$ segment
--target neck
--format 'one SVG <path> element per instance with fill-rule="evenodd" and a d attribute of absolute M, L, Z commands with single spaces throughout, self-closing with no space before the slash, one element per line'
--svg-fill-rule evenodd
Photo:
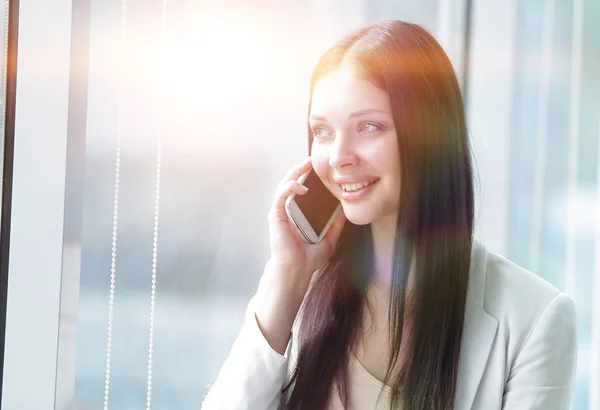
<path fill-rule="evenodd" d="M 371 231 L 373 240 L 374 254 L 374 276 L 372 280 L 371 285 L 381 291 L 389 292 L 391 290 L 392 272 L 392 266 L 394 254 L 394 244 L 397 219 L 395 215 L 381 218 L 371 223 Z M 413 257 L 410 269 L 410 273 L 407 285 L 407 293 L 412 289 L 414 278 L 415 261 Z"/>
<path fill-rule="evenodd" d="M 392 262 L 394 254 L 394 243 L 397 219 L 396 215 L 392 215 L 379 218 L 371 223 L 371 231 L 373 240 L 374 254 L 374 284 L 388 289 L 391 283 L 392 267 Z"/>

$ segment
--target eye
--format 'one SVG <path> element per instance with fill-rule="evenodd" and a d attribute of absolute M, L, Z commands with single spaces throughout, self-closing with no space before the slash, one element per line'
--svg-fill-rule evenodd
<path fill-rule="evenodd" d="M 372 132 L 381 130 L 382 128 L 381 126 L 375 123 L 369 122 L 365 122 L 367 123 L 362 123 L 359 128 L 359 132 Z"/>
<path fill-rule="evenodd" d="M 331 134 L 329 130 L 325 127 L 321 126 L 315 126 L 311 128 L 311 130 L 313 137 L 318 138 L 326 138 L 330 136 Z"/>

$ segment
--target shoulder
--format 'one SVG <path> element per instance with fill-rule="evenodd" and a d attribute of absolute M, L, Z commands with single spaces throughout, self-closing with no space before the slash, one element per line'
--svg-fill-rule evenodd
<path fill-rule="evenodd" d="M 553 302 L 563 305 L 572 305 L 573 303 L 569 296 L 536 274 L 521 267 L 504 257 L 493 252 L 486 250 L 485 275 L 485 281 L 483 307 L 489 314 L 498 318 L 504 315 L 516 315 L 521 316 L 538 315 Z"/>
<path fill-rule="evenodd" d="M 538 275 L 521 267 L 504 257 L 482 247 L 484 262 L 478 267 L 479 271 L 474 274 L 483 280 L 481 306 L 487 313 L 498 321 L 499 329 L 503 329 L 504 336 L 511 339 L 506 342 L 516 348 L 526 343 L 534 332 L 545 333 L 548 338 L 559 332 L 573 334 L 575 333 L 576 310 L 572 298 L 548 282 Z"/>

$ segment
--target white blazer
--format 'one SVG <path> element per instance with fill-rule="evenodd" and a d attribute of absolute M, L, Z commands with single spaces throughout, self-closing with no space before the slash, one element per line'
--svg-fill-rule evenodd
<path fill-rule="evenodd" d="M 569 409 L 577 357 L 577 347 L 575 306 L 571 298 L 536 275 L 521 268 L 504 258 L 486 250 L 482 244 L 475 240 L 472 252 L 470 274 L 459 365 L 455 409 L 471 409 L 492 410 L 497 409 L 522 410 L 537 409 L 550 410 Z M 297 332 L 293 331 L 286 352 L 282 357 L 270 347 L 257 325 L 251 300 L 247 310 L 244 324 L 214 384 L 203 401 L 202 410 L 276 410 L 281 398 L 281 389 L 293 369 L 297 348 Z"/>

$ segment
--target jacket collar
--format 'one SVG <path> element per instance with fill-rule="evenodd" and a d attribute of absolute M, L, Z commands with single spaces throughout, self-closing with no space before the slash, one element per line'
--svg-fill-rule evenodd
<path fill-rule="evenodd" d="M 486 279 L 487 251 L 483 244 L 474 239 L 471 254 L 471 261 L 462 337 L 455 402 L 454 409 L 469 409 L 472 405 L 488 359 L 498 326 L 498 321 L 484 310 L 485 285 Z"/>

